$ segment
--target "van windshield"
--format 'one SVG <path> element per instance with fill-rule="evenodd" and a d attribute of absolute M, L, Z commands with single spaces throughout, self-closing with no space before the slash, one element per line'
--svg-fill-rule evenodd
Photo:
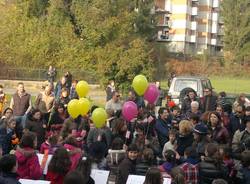
<path fill-rule="evenodd" d="M 181 90 L 188 87 L 188 88 L 192 88 L 193 89 L 196 91 L 198 91 L 198 82 L 196 80 L 184 79 L 177 79 L 175 83 L 174 91 L 180 92 Z"/>

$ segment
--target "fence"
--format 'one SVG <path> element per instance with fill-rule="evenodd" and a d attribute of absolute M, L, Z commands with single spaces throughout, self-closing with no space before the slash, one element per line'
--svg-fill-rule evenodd
<path fill-rule="evenodd" d="M 0 68 L 0 79 L 5 80 L 22 80 L 39 81 L 43 81 L 47 80 L 47 69 L 41 69 L 21 68 L 10 68 L 2 67 L 4 68 Z M 93 84 L 97 84 L 98 82 L 97 77 L 90 72 L 86 71 L 78 70 L 70 70 L 69 72 L 72 74 L 74 79 L 80 79 L 85 80 L 89 83 Z M 66 70 L 62 70 L 61 69 L 57 70 L 56 80 L 57 80 L 62 76 L 65 74 Z"/>

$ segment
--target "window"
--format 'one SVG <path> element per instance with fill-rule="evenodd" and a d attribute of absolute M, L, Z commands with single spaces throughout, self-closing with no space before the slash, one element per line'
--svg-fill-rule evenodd
<path fill-rule="evenodd" d="M 198 91 L 198 82 L 196 80 L 184 79 L 178 79 L 177 81 L 176 79 L 174 90 L 175 91 L 179 92 L 185 88 L 189 87 L 190 88 L 195 89 L 193 90 Z"/>

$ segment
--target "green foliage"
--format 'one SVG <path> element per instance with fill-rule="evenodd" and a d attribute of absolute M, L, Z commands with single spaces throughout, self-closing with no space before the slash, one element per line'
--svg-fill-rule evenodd
<path fill-rule="evenodd" d="M 224 21 L 225 31 L 224 40 L 225 46 L 225 50 L 230 52 L 233 56 L 233 62 L 237 61 L 241 62 L 245 58 L 250 56 L 250 5 L 249 0 L 226 0 L 222 2 L 222 13 Z"/>
<path fill-rule="evenodd" d="M 152 6 L 153 0 L 93 0 L 89 1 L 83 0 L 32 0 L 20 1 L 16 0 L 11 3 L 0 3 L 0 9 L 1 13 L 0 20 L 0 61 L 10 66 L 26 66 L 40 68 L 44 68 L 51 64 L 57 67 L 71 69 L 82 69 L 86 71 L 90 71 L 104 84 L 111 78 L 115 80 L 120 88 L 127 89 L 134 76 L 140 73 L 144 73 L 151 80 L 153 69 L 149 40 L 155 32 L 154 21 L 154 17 L 150 12 Z"/>

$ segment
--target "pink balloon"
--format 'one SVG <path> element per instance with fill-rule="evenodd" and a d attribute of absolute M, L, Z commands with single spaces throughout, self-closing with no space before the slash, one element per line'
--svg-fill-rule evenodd
<path fill-rule="evenodd" d="M 159 96 L 159 92 L 160 93 L 156 85 L 154 84 L 150 84 L 147 89 L 144 95 L 144 99 L 148 101 L 148 103 L 153 104 L 154 104 Z"/>
<path fill-rule="evenodd" d="M 124 118 L 128 121 L 130 121 L 135 118 L 137 117 L 138 112 L 137 105 L 132 101 L 127 101 L 129 102 L 125 102 L 122 109 L 122 114 Z"/>

